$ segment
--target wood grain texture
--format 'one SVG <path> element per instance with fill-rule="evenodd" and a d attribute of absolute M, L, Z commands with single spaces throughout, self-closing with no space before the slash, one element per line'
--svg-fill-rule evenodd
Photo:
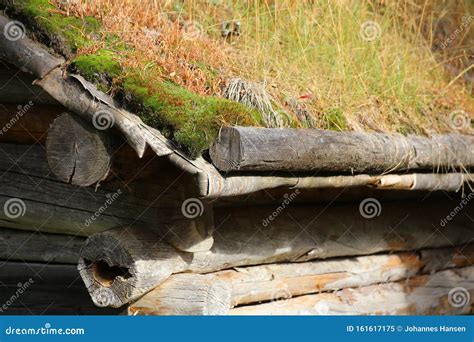
<path fill-rule="evenodd" d="M 474 137 L 454 134 L 450 135 L 436 135 L 429 138 L 418 136 L 407 136 L 392 134 L 353 132 L 337 132 L 307 129 L 283 129 L 240 127 L 222 127 L 217 140 L 210 149 L 210 155 L 214 165 L 222 171 L 250 170 L 255 171 L 319 171 L 353 173 L 382 173 L 400 170 L 462 170 L 474 166 Z"/>
<path fill-rule="evenodd" d="M 64 182 L 82 186 L 88 186 L 99 182 L 105 179 L 110 170 L 112 149 L 112 136 L 106 132 L 98 129 L 80 117 L 71 113 L 65 112 L 55 119 L 48 131 L 48 135 L 46 143 L 47 159 L 51 170 L 58 178 Z"/>
<path fill-rule="evenodd" d="M 91 236 L 86 242 L 81 251 L 81 257 L 78 264 L 78 269 L 95 305 L 102 307 L 120 307 L 129 302 L 137 299 L 141 296 L 166 280 L 171 274 L 186 270 L 187 263 L 182 258 L 184 254 L 180 254 L 175 248 L 162 241 L 156 233 L 150 230 L 124 227 L 110 230 Z"/>
<path fill-rule="evenodd" d="M 12 229 L 0 228 L 0 259 L 9 260 L 61 263 L 77 264 L 81 247 L 85 240 L 84 238 L 72 236 L 26 231 L 14 230 Z"/>
<path fill-rule="evenodd" d="M 460 214 L 454 217 L 444 231 L 432 224 L 439 224 L 439 220 L 453 209 L 450 203 L 425 200 L 424 202 L 382 203 L 383 213 L 369 220 L 361 215 L 357 204 L 337 205 L 326 207 L 303 206 L 289 207 L 278 215 L 274 215 L 275 207 L 228 208 L 215 208 L 215 224 L 218 228 L 214 236 L 214 244 L 208 252 L 184 253 L 171 248 L 155 233 L 138 229 L 118 228 L 90 236 L 81 253 L 81 274 L 92 296 L 99 305 L 119 306 L 132 301 L 163 282 L 172 274 L 187 271 L 206 273 L 233 267 L 284 262 L 299 262 L 336 257 L 365 255 L 389 251 L 406 251 L 464 244 L 471 241 L 473 232 L 472 222 L 468 216 Z M 127 270 L 127 278 L 120 273 L 111 276 L 106 285 L 94 278 L 94 264 L 105 264 L 107 270 L 114 266 Z M 275 216 L 269 225 L 261 223 L 271 215 Z M 472 206 L 464 209 L 467 213 L 472 212 Z M 134 245 L 135 241 L 141 241 L 142 245 Z M 97 298 L 106 298 L 103 302 Z"/>
<path fill-rule="evenodd" d="M 430 249 L 417 252 L 412 252 L 363 256 L 352 258 L 340 258 L 300 263 L 281 263 L 248 267 L 240 267 L 218 272 L 211 274 L 219 279 L 232 285 L 233 290 L 232 301 L 232 306 L 276 300 L 282 297 L 292 297 L 309 294 L 338 290 L 351 287 L 356 288 L 381 283 L 399 281 L 423 273 L 430 273 L 450 268 L 471 266 L 474 262 L 474 245 L 457 248 Z"/>
<path fill-rule="evenodd" d="M 224 315 L 228 313 L 231 305 L 231 295 L 232 287 L 226 282 L 220 281 L 214 277 L 205 275 L 183 273 L 172 275 L 168 280 L 145 295 L 136 302 L 129 305 L 127 309 L 127 315 Z"/>
<path fill-rule="evenodd" d="M 464 268 L 441 271 L 433 274 L 413 277 L 403 281 L 373 285 L 359 288 L 349 288 L 334 292 L 303 296 L 292 298 L 288 297 L 268 303 L 238 307 L 231 310 L 230 315 L 447 315 L 470 314 L 474 308 L 474 266 Z"/>

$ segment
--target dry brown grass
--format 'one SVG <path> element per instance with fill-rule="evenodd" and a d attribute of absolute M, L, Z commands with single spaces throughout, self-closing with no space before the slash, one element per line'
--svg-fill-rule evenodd
<path fill-rule="evenodd" d="M 124 53 L 123 65 L 147 72 L 147 66 L 152 64 L 161 67 L 156 77 L 171 80 L 199 94 L 221 94 L 225 81 L 236 76 L 264 85 L 275 100 L 275 108 L 291 113 L 292 121 L 297 127 L 307 126 L 324 128 L 411 132 L 426 134 L 456 130 L 469 131 L 471 127 L 453 127 L 451 111 L 460 110 L 474 114 L 474 101 L 463 79 L 469 80 L 472 74 L 474 19 L 445 47 L 440 45 L 461 26 L 463 17 L 473 13 L 474 5 L 467 0 L 456 1 L 430 0 L 402 1 L 388 0 L 372 1 L 272 0 L 214 1 L 172 0 L 158 1 L 122 0 L 69 1 L 62 9 L 75 16 L 91 15 L 101 20 L 108 33 L 113 33 L 133 48 Z M 242 29 L 241 35 L 227 39 L 221 38 L 220 29 L 222 21 L 240 20 Z M 375 23 L 377 37 L 372 41 L 361 36 L 361 28 L 366 22 Z"/>

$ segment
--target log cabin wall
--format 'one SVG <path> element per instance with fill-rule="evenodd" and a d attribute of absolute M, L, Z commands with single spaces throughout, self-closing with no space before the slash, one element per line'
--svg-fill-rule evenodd
<path fill-rule="evenodd" d="M 127 314 L 271 314 L 377 313 L 384 301 L 389 300 L 395 309 L 381 313 L 469 313 L 472 309 L 471 300 L 460 309 L 445 302 L 449 292 L 426 299 L 431 284 L 446 289 L 461 287 L 471 294 L 473 290 L 472 262 L 473 206 L 470 202 L 447 224 L 443 221 L 462 201 L 462 193 L 381 190 L 364 187 L 333 189 L 274 189 L 243 196 L 223 198 L 207 201 L 199 199 L 193 177 L 150 151 L 141 158 L 117 135 L 110 134 L 110 167 L 104 178 L 85 188 L 59 179 L 48 162 L 47 132 L 67 110 L 33 84 L 33 78 L 9 65 L 1 63 L 0 116 L 0 200 L 4 210 L 0 211 L 0 277 L 0 303 L 10 303 L 0 313 L 118 313 L 115 309 L 96 307 L 90 297 L 75 266 L 81 255 L 91 272 L 86 275 L 109 283 L 123 276 L 135 265 L 108 265 L 103 259 L 109 251 L 103 249 L 111 235 L 101 236 L 105 232 L 119 232 L 117 241 L 148 241 L 151 249 L 167 250 L 165 259 L 151 260 L 152 267 L 163 267 L 166 272 L 151 276 L 146 269 L 140 271 L 147 286 L 120 304 Z M 102 241 L 90 255 L 84 240 L 89 235 Z M 375 200 L 375 212 L 361 213 L 361 203 L 367 199 Z M 7 213 L 4 206 L 12 199 L 19 199 L 15 211 Z M 425 309 L 433 303 L 443 303 L 438 311 Z M 340 275 L 355 268 L 361 271 L 356 275 Z M 140 235 L 143 229 L 152 234 L 143 240 Z M 184 293 L 175 293 L 186 283 L 190 284 Z M 16 301 L 19 290 L 29 294 Z M 54 144 L 57 155 L 61 155 L 61 144 Z M 433 266 L 441 251 L 445 257 Z M 60 282 L 56 276 L 59 272 L 65 275 Z M 377 293 L 376 297 L 369 301 L 369 293 Z M 409 297 L 414 288 L 418 295 Z M 141 260 L 148 260 L 145 252 Z M 142 243 L 136 249 L 145 249 Z"/>

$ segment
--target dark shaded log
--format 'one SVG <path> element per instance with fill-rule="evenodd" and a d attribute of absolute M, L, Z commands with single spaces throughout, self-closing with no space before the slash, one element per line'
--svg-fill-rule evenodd
<path fill-rule="evenodd" d="M 85 240 L 84 238 L 64 235 L 42 233 L 38 232 L 14 230 L 12 229 L 0 228 L 0 259 L 11 260 L 62 263 L 77 264 L 79 257 L 80 250 Z"/>
<path fill-rule="evenodd" d="M 59 103 L 40 87 L 33 84 L 35 78 L 33 75 L 25 73 L 10 65 L 5 65 L 0 62 L 0 103 L 5 104 L 11 104 L 24 105 L 30 102 L 34 103 L 36 105 L 59 105 Z"/>
<path fill-rule="evenodd" d="M 268 303 L 238 307 L 231 310 L 229 314 L 238 315 L 443 315 L 451 315 L 468 314 L 474 311 L 474 266 L 443 271 L 429 275 L 417 276 L 400 282 L 379 284 L 365 287 L 344 289 L 336 292 L 302 296 L 294 298 L 283 298 Z"/>
<path fill-rule="evenodd" d="M 60 106 L 42 105 L 33 104 L 33 105 L 11 105 L 0 104 L 0 142 L 4 143 L 27 144 L 45 144 L 48 129 L 50 125 L 58 115 L 64 112 L 64 108 Z"/>
<path fill-rule="evenodd" d="M 353 132 L 337 132 L 307 129 L 283 129 L 240 127 L 225 127 L 220 130 L 219 137 L 210 150 L 211 159 L 216 167 L 224 171 L 252 170 L 259 171 L 313 171 L 369 173 L 381 173 L 402 170 L 463 170 L 474 166 L 474 137 L 466 135 L 435 135 L 430 138 L 418 136 L 405 136 L 393 134 Z"/>
<path fill-rule="evenodd" d="M 431 273 L 450 268 L 471 266 L 474 262 L 474 244 L 454 249 L 432 249 L 413 252 L 364 256 L 353 258 L 340 258 L 323 261 L 316 261 L 301 263 L 281 263 L 248 267 L 240 267 L 211 274 L 220 280 L 230 284 L 234 290 L 232 296 L 232 306 L 275 300 L 309 294 L 338 290 L 351 287 L 356 288 L 386 282 L 393 282 L 408 278 L 423 273 Z"/>
<path fill-rule="evenodd" d="M 214 277 L 210 276 L 195 274 L 183 274 L 174 274 L 165 282 L 142 297 L 136 302 L 128 306 L 127 311 L 127 315 L 224 315 L 228 313 L 230 306 L 232 287 L 227 283 L 219 280 Z"/>
<path fill-rule="evenodd" d="M 158 235 L 154 232 L 143 229 L 117 228 L 93 235 L 93 238 L 88 239 L 81 252 L 81 257 L 78 264 L 78 270 L 95 304 L 101 307 L 119 307 L 139 297 L 167 279 L 171 274 L 186 270 L 187 263 L 182 259 L 181 254 L 173 247 L 161 241 Z"/>
<path fill-rule="evenodd" d="M 215 209 L 215 225 L 214 244 L 209 252 L 181 253 L 171 248 L 152 232 L 139 229 L 115 229 L 89 237 L 81 253 L 81 275 L 96 303 L 118 307 L 137 298 L 162 282 L 173 273 L 188 271 L 203 273 L 239 266 L 291 261 L 297 262 L 334 257 L 364 255 L 388 251 L 406 251 L 464 244 L 471 241 L 474 229 L 470 218 L 462 213 L 455 216 L 443 230 L 439 224 L 441 219 L 450 213 L 455 204 L 427 200 L 401 203 L 382 202 L 380 215 L 369 218 L 362 216 L 358 204 L 334 205 L 327 207 L 289 207 L 282 211 L 272 207 L 230 208 Z M 104 265 L 108 276 L 107 285 L 96 280 L 102 276 L 93 273 L 94 265 Z M 127 277 L 123 277 L 123 272 L 110 276 L 109 268 L 126 270 Z M 472 205 L 464 208 L 466 214 L 472 213 Z"/>
<path fill-rule="evenodd" d="M 72 265 L 60 265 L 36 263 L 10 262 L 0 262 L 0 315 L 63 315 L 86 314 L 94 315 L 119 314 L 117 310 L 109 309 L 98 309 L 91 300 L 79 277 L 76 267 Z"/>
<path fill-rule="evenodd" d="M 109 134 L 94 127 L 83 119 L 76 115 L 66 112 L 56 118 L 48 131 L 46 146 L 48 164 L 55 175 L 64 182 L 82 186 L 88 186 L 99 182 L 105 179 L 109 171 L 111 162 L 111 150 L 112 138 Z"/>

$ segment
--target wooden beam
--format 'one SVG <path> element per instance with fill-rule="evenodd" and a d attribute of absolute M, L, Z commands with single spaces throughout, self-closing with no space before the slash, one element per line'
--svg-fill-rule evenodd
<path fill-rule="evenodd" d="M 222 127 L 217 140 L 211 147 L 210 154 L 213 164 L 222 171 L 317 171 L 354 173 L 382 173 L 400 170 L 464 170 L 474 166 L 474 137 L 466 135 L 436 135 L 429 138 L 418 136 L 405 136 L 393 134 L 353 132 L 337 132 L 307 129 L 283 129 L 240 127 Z"/>
<path fill-rule="evenodd" d="M 238 307 L 231 310 L 229 314 L 236 315 L 451 315 L 468 314 L 474 311 L 474 266 L 457 269 L 447 270 L 428 275 L 418 276 L 399 282 L 379 284 L 358 288 L 350 288 L 330 293 L 326 293 L 289 298 L 284 298 L 263 304 Z"/>
<path fill-rule="evenodd" d="M 72 315 L 76 314 L 103 315 L 118 314 L 118 311 L 110 308 L 96 308 L 79 278 L 76 266 L 38 263 L 12 262 L 0 262 L 0 315 Z"/>
<path fill-rule="evenodd" d="M 474 244 L 457 248 L 433 249 L 411 252 L 363 256 L 352 258 L 341 258 L 300 263 L 281 263 L 248 267 L 240 267 L 209 274 L 232 286 L 234 290 L 232 296 L 232 306 L 276 300 L 282 297 L 290 297 L 337 290 L 351 287 L 356 288 L 381 283 L 399 281 L 423 273 L 433 273 L 447 268 L 471 266 L 474 262 Z"/>
<path fill-rule="evenodd" d="M 34 105 L 24 105 L 0 104 L 0 143 L 30 144 L 45 144 L 48 129 L 50 125 L 56 117 L 58 115 L 64 112 L 64 108 L 60 106 L 44 105 L 32 104 Z"/>
<path fill-rule="evenodd" d="M 186 270 L 187 264 L 182 257 L 184 253 L 179 253 L 176 249 L 161 241 L 160 237 L 154 232 L 144 229 L 117 228 L 93 235 L 93 238 L 88 239 L 81 252 L 81 257 L 78 264 L 78 270 L 95 304 L 101 307 L 119 307 L 141 296 L 166 280 L 171 274 Z"/>
<path fill-rule="evenodd" d="M 36 105 L 59 105 L 59 103 L 40 87 L 33 84 L 35 78 L 33 75 L 25 73 L 10 65 L 2 64 L 0 61 L 0 103 L 5 104 L 25 105 L 30 102 Z"/>
<path fill-rule="evenodd" d="M 369 219 L 361 215 L 358 204 L 336 205 L 329 207 L 289 207 L 277 215 L 275 207 L 229 208 L 215 208 L 215 224 L 218 229 L 214 236 L 214 244 L 208 252 L 184 253 L 171 248 L 157 235 L 152 232 L 136 228 L 130 229 L 119 228 L 91 236 L 83 247 L 79 264 L 81 275 L 96 303 L 118 307 L 136 299 L 168 278 L 171 274 L 186 271 L 205 273 L 232 267 L 293 261 L 297 262 L 343 256 L 367 255 L 387 251 L 404 251 L 464 244 L 470 242 L 473 232 L 471 219 L 462 213 L 455 216 L 449 223 L 449 229 L 441 230 L 439 220 L 449 214 L 454 206 L 450 203 L 425 200 L 424 202 L 382 203 L 383 212 L 380 216 Z M 106 284 L 96 280 L 103 277 L 97 265 L 104 266 L 108 280 Z M 109 272 L 109 268 L 122 269 L 119 273 Z M 261 224 L 270 217 L 274 219 L 267 225 Z M 467 213 L 472 211 L 472 206 L 464 209 Z M 95 276 L 93 270 L 99 270 Z"/>
<path fill-rule="evenodd" d="M 60 263 L 77 264 L 79 257 L 80 250 L 85 240 L 84 238 L 64 235 L 43 233 L 38 232 L 14 230 L 12 229 L 0 228 L 0 259 L 11 260 Z"/>
<path fill-rule="evenodd" d="M 218 280 L 214 277 L 210 276 L 195 274 L 183 274 L 172 275 L 168 280 L 142 297 L 136 302 L 129 305 L 126 310 L 128 315 L 225 315 L 229 312 L 231 297 L 231 287 L 228 283 Z"/>
<path fill-rule="evenodd" d="M 82 186 L 88 186 L 99 182 L 105 179 L 109 172 L 111 163 L 112 145 L 112 135 L 95 127 L 77 115 L 66 112 L 55 119 L 48 131 L 48 137 L 46 143 L 47 160 L 50 168 L 57 177 L 64 182 Z"/>

